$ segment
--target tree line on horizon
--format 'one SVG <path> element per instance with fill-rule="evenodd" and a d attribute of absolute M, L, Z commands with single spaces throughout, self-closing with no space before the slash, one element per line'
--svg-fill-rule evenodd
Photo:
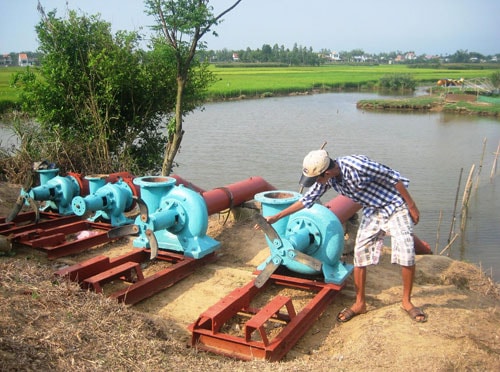
<path fill-rule="evenodd" d="M 457 50 L 454 54 L 448 55 L 417 55 L 411 51 L 402 52 L 402 51 L 383 52 L 375 54 L 371 53 L 367 53 L 362 49 L 355 49 L 348 51 L 335 52 L 327 49 L 323 49 L 318 52 L 310 48 L 299 46 L 296 42 L 291 49 L 287 48 L 283 45 L 274 44 L 272 47 L 268 44 L 264 44 L 261 48 L 255 49 L 247 48 L 244 50 L 231 50 L 227 49 L 217 50 L 199 50 L 198 54 L 201 60 L 213 63 L 227 63 L 231 62 L 254 63 L 276 63 L 288 65 L 308 65 L 312 66 L 319 65 L 331 62 L 344 63 L 354 63 L 358 62 L 373 63 L 388 63 L 392 62 L 409 63 L 452 63 L 497 62 L 500 60 L 500 53 L 492 55 L 486 55 L 476 52 L 470 52 L 467 50 Z"/>
<path fill-rule="evenodd" d="M 327 49 L 322 49 L 318 52 L 309 47 L 300 46 L 295 43 L 291 49 L 284 46 L 265 44 L 260 48 L 255 49 L 247 48 L 243 50 L 233 50 L 227 49 L 215 50 L 199 49 L 196 54 L 200 61 L 217 64 L 238 62 L 243 63 L 263 63 L 299 66 L 317 66 L 328 63 L 403 63 L 409 64 L 430 63 L 479 63 L 483 62 L 498 63 L 500 59 L 500 53 L 488 55 L 466 50 L 458 50 L 450 55 L 417 55 L 411 51 L 404 52 L 398 51 L 375 53 L 367 53 L 362 49 L 353 49 L 349 51 L 334 52 Z M 18 57 L 19 53 L 11 52 L 0 57 L 0 65 L 17 66 Z M 41 52 L 22 51 L 26 53 L 32 65 L 37 65 L 41 56 Z"/>

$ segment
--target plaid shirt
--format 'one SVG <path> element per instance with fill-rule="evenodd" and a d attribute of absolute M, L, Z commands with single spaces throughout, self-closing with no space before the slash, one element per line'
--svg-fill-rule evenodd
<path fill-rule="evenodd" d="M 368 217 L 376 212 L 380 212 L 388 218 L 397 208 L 405 203 L 403 199 L 395 187 L 396 183 L 400 180 L 407 188 L 409 183 L 408 179 L 401 176 L 399 172 L 384 165 L 371 160 L 367 157 L 363 155 L 351 155 L 335 159 L 340 168 L 341 176 L 341 180 L 337 180 L 335 177 L 331 178 L 324 184 L 316 182 L 300 199 L 306 208 L 310 208 L 328 189 L 332 188 L 340 194 L 348 197 L 363 206 L 363 214 Z"/>

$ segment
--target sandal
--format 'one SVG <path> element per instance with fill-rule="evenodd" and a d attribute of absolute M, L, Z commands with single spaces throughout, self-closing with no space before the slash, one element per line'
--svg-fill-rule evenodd
<path fill-rule="evenodd" d="M 402 307 L 402 310 L 406 312 L 414 322 L 423 323 L 427 321 L 427 314 L 426 314 L 419 308 L 415 306 L 408 310 L 407 310 Z"/>
<path fill-rule="evenodd" d="M 348 308 L 344 308 L 341 312 L 338 313 L 337 318 L 336 318 L 338 322 L 346 322 L 350 320 L 359 314 L 354 312 L 352 309 Z"/>

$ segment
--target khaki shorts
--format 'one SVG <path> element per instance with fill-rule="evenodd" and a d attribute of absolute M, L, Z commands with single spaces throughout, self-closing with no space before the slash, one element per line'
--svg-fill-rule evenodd
<path fill-rule="evenodd" d="M 370 217 L 363 216 L 361 220 L 356 239 L 354 250 L 354 266 L 359 267 L 378 264 L 380 257 L 383 244 L 383 240 L 386 235 L 391 235 L 391 263 L 398 264 L 402 266 L 413 266 L 415 263 L 415 253 L 413 233 L 413 225 L 406 205 L 398 208 L 390 217 L 386 217 L 379 213 L 372 214 Z"/>

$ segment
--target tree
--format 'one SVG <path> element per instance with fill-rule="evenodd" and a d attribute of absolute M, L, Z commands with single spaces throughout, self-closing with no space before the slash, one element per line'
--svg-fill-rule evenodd
<path fill-rule="evenodd" d="M 70 10 L 66 19 L 58 18 L 55 12 L 45 13 L 40 5 L 42 19 L 36 28 L 42 56 L 40 68 L 18 76 L 16 82 L 23 87 L 22 101 L 23 109 L 36 117 L 47 137 L 46 149 L 52 151 L 51 158 L 59 163 L 66 163 L 71 170 L 83 172 L 112 172 L 120 170 L 135 172 L 158 172 L 162 157 L 163 132 L 158 130 L 164 119 L 166 113 L 172 113 L 175 105 L 175 66 L 173 57 L 166 55 L 170 51 L 160 49 L 147 53 L 139 50 L 137 46 L 140 39 L 138 33 L 119 32 L 112 36 L 110 24 L 101 20 L 96 16 L 81 16 Z M 62 154 L 66 157 L 58 158 Z"/>
<path fill-rule="evenodd" d="M 183 126 L 183 117 L 190 108 L 185 105 L 186 89 L 193 72 L 193 66 L 196 62 L 195 57 L 196 49 L 206 47 L 201 40 L 212 28 L 220 23 L 223 16 L 236 7 L 242 0 L 236 0 L 234 4 L 217 15 L 213 15 L 213 8 L 209 4 L 209 0 L 146 0 L 147 13 L 155 18 L 157 24 L 152 28 L 159 32 L 159 37 L 173 50 L 176 66 L 176 98 L 174 118 L 168 123 L 167 134 L 168 139 L 165 148 L 161 174 L 166 175 L 170 174 L 175 157 L 180 147 L 184 133 Z M 208 84 L 210 78 L 201 79 Z"/>
<path fill-rule="evenodd" d="M 272 49 L 270 45 L 268 44 L 263 44 L 261 53 L 262 55 L 262 62 L 267 62 L 272 61 Z"/>
<path fill-rule="evenodd" d="M 454 54 L 449 57 L 450 62 L 457 63 L 463 63 L 468 62 L 470 57 L 469 54 L 468 50 L 457 50 Z"/>

